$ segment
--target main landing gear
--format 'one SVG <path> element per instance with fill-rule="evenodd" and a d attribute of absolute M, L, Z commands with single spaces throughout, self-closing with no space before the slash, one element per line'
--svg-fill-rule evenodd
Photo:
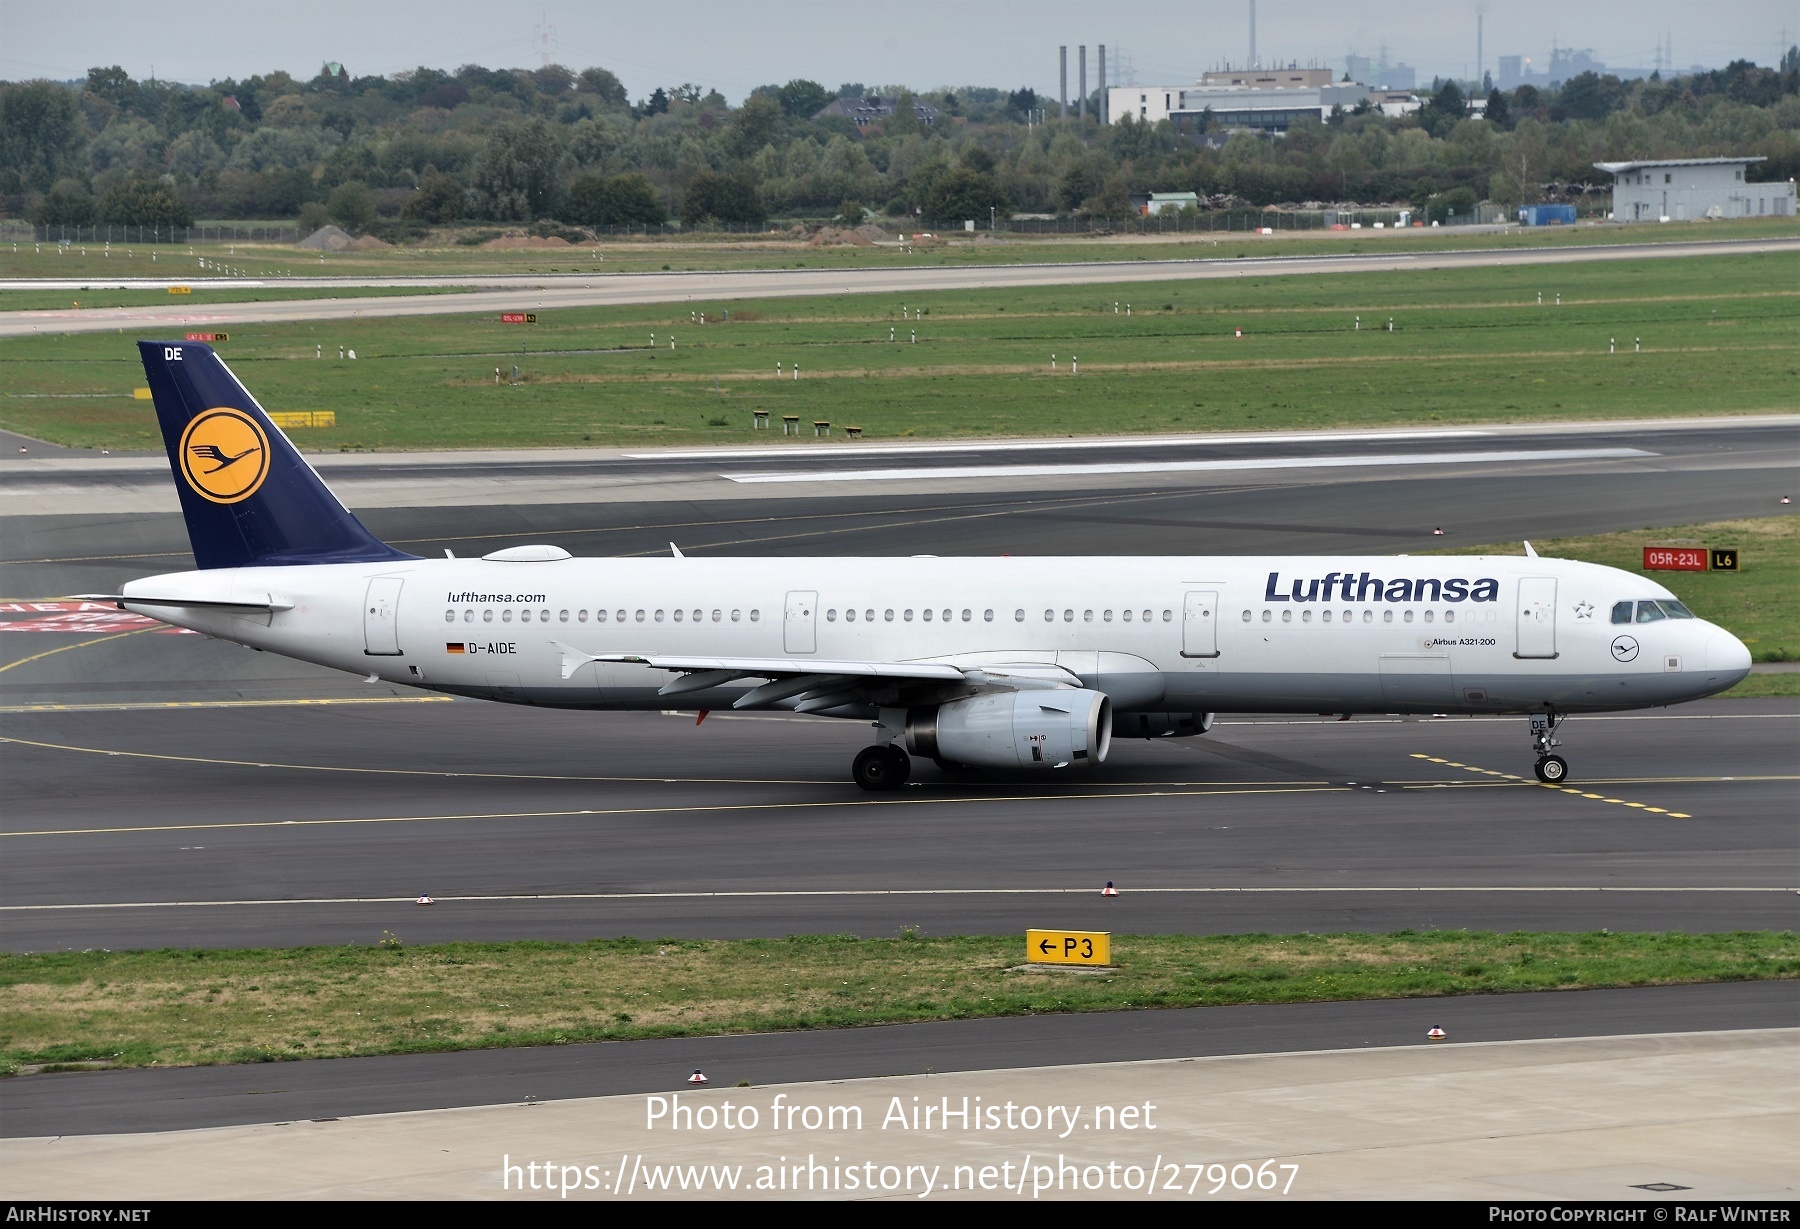
<path fill-rule="evenodd" d="M 1544 713 L 1535 713 L 1530 716 L 1530 726 L 1533 745 L 1538 757 L 1535 766 L 1535 774 L 1540 782 L 1559 785 L 1566 781 L 1569 768 L 1566 759 L 1551 753 L 1551 748 L 1561 745 L 1560 741 L 1553 738 L 1553 731 L 1562 719 L 1552 711 Z"/>
<path fill-rule="evenodd" d="M 897 790 L 907 781 L 911 770 L 911 758 L 903 748 L 894 744 L 880 744 L 864 748 L 855 758 L 852 769 L 853 778 L 863 789 L 874 792 Z"/>

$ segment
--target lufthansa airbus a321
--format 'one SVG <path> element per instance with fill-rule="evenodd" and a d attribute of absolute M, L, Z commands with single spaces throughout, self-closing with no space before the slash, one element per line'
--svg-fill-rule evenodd
<path fill-rule="evenodd" d="M 1050 771 L 1103 762 L 1113 739 L 1202 735 L 1214 712 L 1516 714 L 1526 716 L 1540 780 L 1562 782 L 1569 771 L 1553 734 L 1567 715 L 1671 705 L 1729 689 L 1749 672 L 1747 647 L 1650 580 L 1605 566 L 1539 557 L 1136 557 L 1050 558 L 577 559 L 554 545 L 519 545 L 475 559 L 417 558 L 380 542 L 342 505 L 207 344 L 139 342 L 199 570 L 148 577 L 102 597 L 125 609 L 218 638 L 383 680 L 468 697 L 575 710 L 765 709 L 870 722 L 874 740 L 854 758 L 853 779 L 870 791 L 898 788 L 918 755 L 958 768 Z"/>

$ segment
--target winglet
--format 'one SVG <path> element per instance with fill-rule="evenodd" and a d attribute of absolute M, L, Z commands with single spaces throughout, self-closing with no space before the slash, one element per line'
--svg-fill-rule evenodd
<path fill-rule="evenodd" d="M 1539 557 L 1537 552 L 1529 540 L 1525 540 L 1523 543 L 1525 553 L 1527 557 L 1535 558 Z"/>

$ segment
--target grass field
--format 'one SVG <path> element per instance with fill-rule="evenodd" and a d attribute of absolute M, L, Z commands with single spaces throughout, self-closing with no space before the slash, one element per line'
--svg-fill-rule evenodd
<path fill-rule="evenodd" d="M 546 311 L 535 326 L 505 326 L 489 315 L 232 327 L 226 354 L 269 409 L 336 409 L 338 427 L 297 436 L 302 447 L 337 450 L 748 442 L 752 410 L 862 427 L 867 438 L 1061 435 L 1424 423 L 1460 423 L 1788 411 L 1800 408 L 1800 254 L 1517 268 L 1244 279 L 1153 285 L 948 292 L 901 297 L 848 296 Z M 158 440 L 149 404 L 129 399 L 143 375 L 129 333 L 21 338 L 0 345 L 0 426 L 78 447 L 153 448 Z M 358 351 L 356 363 L 335 361 L 340 344 Z"/>
<path fill-rule="evenodd" d="M 407 949 L 392 935 L 371 946 L 260 951 L 90 952 L 0 956 L 0 1073 L 46 1064 L 102 1062 L 126 1066 L 200 1064 L 850 1026 L 911 1021 L 1140 1008 L 1339 1000 L 1784 978 L 1800 975 L 1800 937 L 1786 931 L 1715 934 L 1499 934 L 1448 932 L 1318 936 L 1116 937 L 1114 973 L 1093 975 L 1022 968 L 1024 945 L 1019 936 L 927 939 L 909 931 L 898 938 L 792 937 L 785 940 L 460 944 Z"/>
<path fill-rule="evenodd" d="M 596 247 L 502 251 L 453 244 L 321 254 L 284 244 L 207 242 L 188 245 L 131 245 L 90 242 L 61 249 L 53 243 L 0 243 L 0 279 L 198 276 L 200 257 L 221 261 L 249 277 L 511 273 L 624 272 L 783 268 L 837 269 L 1332 254 L 1659 243 L 1800 236 L 1800 220 L 1779 218 L 1641 225 L 1599 225 L 1492 232 L 1458 228 L 1339 232 L 1278 230 L 1268 237 L 1246 230 L 1240 217 L 1233 228 L 1141 235 L 1001 234 L 996 237 L 945 231 L 941 241 L 916 243 L 907 251 L 894 244 L 865 247 L 818 247 L 780 235 L 695 234 L 652 238 L 609 238 Z M 915 224 L 888 222 L 890 234 L 923 229 Z M 0 311 L 10 305 L 5 294 L 0 294 Z"/>

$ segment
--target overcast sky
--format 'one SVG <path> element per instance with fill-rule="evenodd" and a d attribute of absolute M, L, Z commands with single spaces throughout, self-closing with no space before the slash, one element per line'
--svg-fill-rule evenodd
<path fill-rule="evenodd" d="M 0 0 L 0 79 L 80 78 L 90 66 L 120 64 L 132 74 L 198 83 L 280 69 L 309 79 L 325 60 L 341 61 L 353 75 L 388 74 L 419 66 L 537 67 L 545 58 L 577 69 L 598 64 L 616 71 L 636 100 L 657 86 L 691 82 L 720 89 L 735 105 L 756 85 L 809 77 L 833 89 L 846 80 L 875 84 L 1031 86 L 1055 95 L 1058 44 L 1069 44 L 1074 93 L 1076 45 L 1088 44 L 1092 88 L 1098 43 L 1108 44 L 1113 83 L 1183 84 L 1205 69 L 1248 58 L 1248 0 L 1164 0 L 1108 5 L 1082 0 L 916 0 L 901 6 L 862 5 L 846 0 L 640 0 L 630 3 L 548 0 L 531 4 L 472 0 L 88 0 Z M 1259 0 L 1257 47 L 1262 61 L 1340 63 L 1347 52 L 1388 55 L 1430 76 L 1474 73 L 1477 12 L 1485 12 L 1484 66 L 1492 72 L 1498 55 L 1521 54 L 1545 64 L 1552 44 L 1592 49 L 1608 65 L 1653 67 L 1659 44 L 1672 35 L 1675 64 L 1720 66 L 1738 57 L 1773 65 L 1786 44 L 1800 39 L 1800 0 L 1587 0 L 1443 0 L 1434 4 L 1325 3 L 1320 0 Z"/>

